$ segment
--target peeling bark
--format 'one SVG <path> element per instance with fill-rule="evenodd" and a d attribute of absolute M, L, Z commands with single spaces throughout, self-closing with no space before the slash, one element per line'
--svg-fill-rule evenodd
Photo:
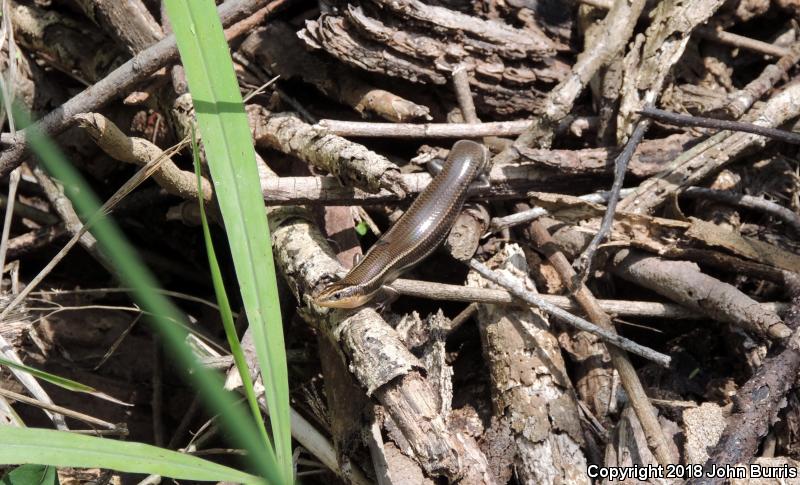
<path fill-rule="evenodd" d="M 631 35 L 644 6 L 644 0 L 616 0 L 604 19 L 587 30 L 587 38 L 591 38 L 573 66 L 569 75 L 562 80 L 557 87 L 550 91 L 539 112 L 541 116 L 533 120 L 530 128 L 517 139 L 514 144 L 515 148 L 525 147 L 546 148 L 550 146 L 557 124 L 569 114 L 578 96 L 598 71 L 623 49 Z M 504 152 L 498 155 L 498 159 L 505 160 L 510 154 Z"/>
<path fill-rule="evenodd" d="M 485 20 L 441 7 L 426 5 L 415 0 L 391 1 L 376 1 L 357 5 L 347 4 L 340 15 L 324 14 L 317 20 L 307 22 L 306 29 L 298 34 L 311 47 L 324 50 L 340 60 L 357 68 L 418 83 L 445 85 L 451 72 L 459 63 L 466 66 L 478 109 L 484 113 L 509 115 L 523 110 L 535 111 L 548 88 L 565 76 L 568 71 L 566 64 L 554 55 L 558 46 L 539 31 L 530 29 L 523 31 L 499 22 Z"/>
<path fill-rule="evenodd" d="M 325 56 L 309 52 L 290 26 L 282 22 L 273 22 L 249 35 L 240 48 L 247 57 L 265 66 L 284 80 L 298 78 L 314 86 L 327 96 L 352 108 L 363 115 L 373 113 L 393 122 L 406 122 L 422 118 L 430 119 L 428 107 L 417 104 L 388 91 L 376 87 L 360 79 L 353 70 L 347 68 Z"/>

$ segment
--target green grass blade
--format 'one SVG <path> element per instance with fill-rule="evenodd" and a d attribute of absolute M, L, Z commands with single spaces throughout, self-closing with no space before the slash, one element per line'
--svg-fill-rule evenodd
<path fill-rule="evenodd" d="M 281 483 L 281 477 L 274 459 L 253 427 L 249 416 L 231 393 L 224 390 L 221 375 L 205 368 L 198 362 L 185 342 L 187 334 L 185 329 L 174 323 L 185 321 L 182 313 L 162 294 L 155 290 L 158 286 L 154 277 L 141 263 L 136 253 L 110 218 L 104 216 L 95 218 L 91 231 L 98 241 L 100 248 L 111 260 L 123 285 L 132 288 L 133 297 L 145 311 L 150 313 L 149 320 L 154 323 L 177 366 L 189 370 L 189 376 L 208 408 L 219 415 L 222 426 L 230 433 L 236 444 L 248 450 L 246 458 L 253 468 L 265 478 L 274 483 Z M 69 197 L 80 216 L 86 221 L 100 210 L 100 203 L 89 187 L 74 168 L 68 163 L 55 145 L 32 125 L 24 113 L 17 109 L 14 114 L 21 125 L 27 126 L 26 135 L 32 149 L 49 172 L 63 184 L 65 193 Z"/>
<path fill-rule="evenodd" d="M 33 376 L 50 383 L 68 390 L 76 392 L 83 392 L 88 393 L 96 391 L 93 387 L 65 378 L 22 364 L 0 357 L 0 365 L 4 365 L 15 369 L 25 371 Z"/>
<path fill-rule="evenodd" d="M 0 485 L 59 485 L 59 481 L 55 467 L 35 464 L 26 464 L 15 468 L 7 473 L 0 481 Z"/>
<path fill-rule="evenodd" d="M 233 314 L 227 296 L 222 275 L 215 252 L 203 201 L 199 199 L 199 204 L 202 228 L 213 285 L 226 337 L 237 369 L 243 384 L 243 388 L 252 414 L 258 425 L 258 429 L 269 448 L 270 452 L 274 454 L 274 449 L 265 428 L 248 365 L 236 331 Z M 199 156 L 199 148 L 193 133 L 192 140 L 193 158 L 195 171 L 197 177 L 198 193 L 202 193 L 202 185 L 201 166 Z"/>
<path fill-rule="evenodd" d="M 227 43 L 212 0 L 167 0 L 166 4 L 193 99 L 198 123 L 229 242 L 243 302 L 253 334 L 271 420 L 273 442 L 284 482 L 291 482 L 292 467 L 288 380 L 282 326 L 269 233 L 250 132 Z"/>
<path fill-rule="evenodd" d="M 4 463 L 23 464 L 47 464 L 53 466 L 111 469 L 123 472 L 153 474 L 179 479 L 205 481 L 228 481 L 244 483 L 261 483 L 259 478 L 249 474 L 193 456 L 141 443 L 119 441 L 47 429 L 27 428 L 19 428 L 8 426 L 0 426 L 0 455 Z"/>
<path fill-rule="evenodd" d="M 26 372 L 39 379 L 45 381 L 62 388 L 75 392 L 86 393 L 105 400 L 119 404 L 129 406 L 133 405 L 119 400 L 99 391 L 92 387 L 73 380 L 55 375 L 23 364 L 19 364 L 6 358 L 0 357 L 0 364 L 12 368 Z"/>

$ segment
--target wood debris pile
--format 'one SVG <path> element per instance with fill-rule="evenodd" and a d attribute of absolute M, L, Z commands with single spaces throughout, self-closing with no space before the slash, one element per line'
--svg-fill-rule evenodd
<path fill-rule="evenodd" d="M 303 451 L 297 470 L 313 472 L 305 483 L 609 484 L 611 470 L 648 473 L 646 483 L 724 483 L 706 473 L 724 466 L 745 465 L 748 475 L 731 483 L 752 483 L 750 469 L 800 471 L 800 405 L 796 386 L 800 360 L 800 153 L 794 139 L 800 112 L 800 32 L 797 2 L 757 0 L 480 0 L 362 0 L 358 1 L 228 0 L 219 8 L 246 101 L 279 275 L 292 395 L 299 422 L 294 438 Z M 213 222 L 222 223 L 209 179 L 198 191 L 189 153 L 169 149 L 191 132 L 195 109 L 157 1 L 5 0 L 0 56 L 1 91 L 26 106 L 106 199 L 140 167 L 168 153 L 170 159 L 113 210 L 118 222 L 166 287 L 189 298 L 213 299 L 198 220 L 197 199 L 207 202 Z M 140 311 L 123 295 L 93 237 L 88 234 L 26 303 L 28 311 L 0 324 L 0 352 L 9 347 L 27 362 L 79 380 L 136 405 L 129 411 L 25 383 L 2 370 L 0 388 L 103 417 L 110 433 L 178 449 L 207 418 L 159 353 L 150 330 L 135 325 Z M 490 186 L 476 188 L 443 247 L 392 285 L 400 299 L 345 312 L 316 306 L 311 297 L 343 274 L 400 216 L 433 179 L 423 165 L 446 158 L 455 140 L 478 140 L 491 151 Z M 0 120 L 0 170 L 4 208 L 17 191 L 1 289 L 16 295 L 83 224 L 58 185 L 28 157 L 25 133 L 14 131 L 4 111 Z M 193 302 L 182 307 L 211 341 L 225 341 L 214 310 Z M 28 407 L 13 405 L 25 421 L 44 426 L 66 426 Z M 229 446 L 212 429 L 201 434 L 201 449 Z M 211 353 L 203 362 L 235 374 L 226 355 Z M 0 424 L 15 420 L 5 394 L 0 393 Z"/>

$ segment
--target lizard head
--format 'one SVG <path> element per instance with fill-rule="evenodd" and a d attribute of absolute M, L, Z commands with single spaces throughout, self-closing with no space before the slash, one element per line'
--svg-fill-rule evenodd
<path fill-rule="evenodd" d="M 349 284 L 342 281 L 338 281 L 327 286 L 312 296 L 313 302 L 317 305 L 325 307 L 350 309 L 359 307 L 365 304 L 371 299 L 372 295 L 368 294 L 364 294 L 363 289 L 356 285 Z"/>

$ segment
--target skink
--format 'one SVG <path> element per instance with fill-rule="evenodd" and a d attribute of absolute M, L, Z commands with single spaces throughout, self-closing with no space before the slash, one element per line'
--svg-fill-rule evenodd
<path fill-rule="evenodd" d="M 483 145 L 469 140 L 460 140 L 454 144 L 440 172 L 420 194 L 395 224 L 371 247 L 362 260 L 355 265 L 344 278 L 329 285 L 313 297 L 315 303 L 321 306 L 340 308 L 356 308 L 367 303 L 386 285 L 392 282 L 403 272 L 418 263 L 432 253 L 444 240 L 464 204 L 471 183 L 485 169 L 488 159 L 488 152 Z"/>

